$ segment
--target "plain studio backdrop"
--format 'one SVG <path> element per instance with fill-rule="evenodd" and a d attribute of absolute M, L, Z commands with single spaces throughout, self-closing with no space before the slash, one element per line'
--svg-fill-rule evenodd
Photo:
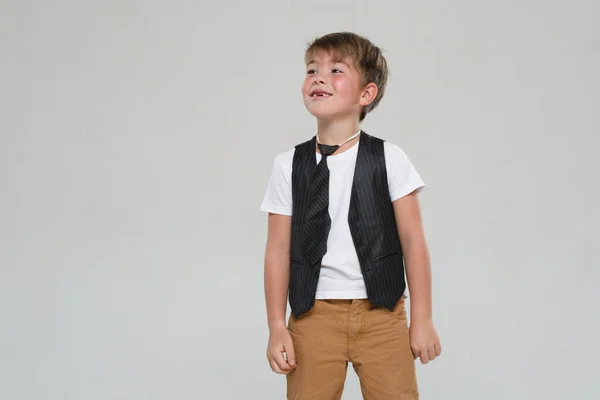
<path fill-rule="evenodd" d="M 275 155 L 314 135 L 316 123 L 304 108 L 299 90 L 305 73 L 302 55 L 310 38 L 346 29 L 366 36 L 384 49 L 392 74 L 383 102 L 362 124 L 365 131 L 400 145 L 407 153 L 428 185 L 421 195 L 424 223 L 432 257 L 434 318 L 443 346 L 443 357 L 417 369 L 422 399 L 598 399 L 599 360 L 599 208 L 600 4 L 595 1 L 266 1 L 0 1 L 0 399 L 17 400 L 284 399 L 285 378 L 270 371 L 265 355 L 268 336 L 263 290 L 263 264 L 267 216 L 259 210 Z M 350 366 L 343 399 L 361 399 L 358 380 Z"/>

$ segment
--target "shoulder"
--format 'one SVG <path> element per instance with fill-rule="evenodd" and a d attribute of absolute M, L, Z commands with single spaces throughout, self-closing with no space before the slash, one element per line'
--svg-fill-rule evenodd
<path fill-rule="evenodd" d="M 315 152 L 315 138 L 313 138 L 298 144 L 294 147 L 295 149 L 295 154 L 303 158 L 310 155 Z"/>
<path fill-rule="evenodd" d="M 401 147 L 394 143 L 382 138 L 365 133 L 367 132 L 362 131 L 363 138 L 364 140 L 374 144 L 378 144 L 383 146 L 386 157 L 389 156 L 396 156 L 394 157 L 402 156 L 406 156 L 405 153 Z"/>
<path fill-rule="evenodd" d="M 285 169 L 287 169 L 291 168 L 296 148 L 292 148 L 286 150 L 279 153 L 275 156 L 275 164 L 276 164 Z"/>
<path fill-rule="evenodd" d="M 388 171 L 402 171 L 406 172 L 414 168 L 411 161 L 409 157 L 402 147 L 392 142 L 384 141 L 384 149 L 385 161 Z"/>
<path fill-rule="evenodd" d="M 361 142 L 368 145 L 380 145 L 385 142 L 385 140 L 367 133 L 363 130 L 361 130 Z"/>
<path fill-rule="evenodd" d="M 303 142 L 296 145 L 295 144 L 295 148 L 300 148 L 312 145 L 314 140 L 314 137 Z"/>
<path fill-rule="evenodd" d="M 398 145 L 394 143 L 388 141 L 384 141 L 384 150 L 387 158 L 387 156 L 394 158 L 402 158 L 406 157 L 406 154 L 402 148 Z"/>
<path fill-rule="evenodd" d="M 313 151 L 314 145 L 313 138 L 305 141 L 283 151 L 282 151 L 275 156 L 275 163 L 285 167 L 289 166 L 290 169 L 292 165 L 295 153 L 300 153 L 304 151 Z"/>
<path fill-rule="evenodd" d="M 296 148 L 294 147 L 281 152 L 277 154 L 276 159 L 283 161 L 290 159 L 292 159 L 296 150 Z"/>

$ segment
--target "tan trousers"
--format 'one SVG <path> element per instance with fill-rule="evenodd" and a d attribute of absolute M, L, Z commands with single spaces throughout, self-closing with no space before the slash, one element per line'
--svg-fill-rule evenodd
<path fill-rule="evenodd" d="M 344 300 L 317 300 L 312 309 L 298 318 L 291 315 L 288 322 L 288 328 L 291 334 L 296 356 L 297 368 L 287 375 L 287 399 L 292 400 L 340 400 L 343 390 L 348 362 L 352 363 L 360 381 L 362 395 L 365 400 L 415 400 L 419 398 L 414 360 L 410 347 L 409 334 L 403 297 L 391 312 L 385 308 L 375 307 L 366 299 Z"/>

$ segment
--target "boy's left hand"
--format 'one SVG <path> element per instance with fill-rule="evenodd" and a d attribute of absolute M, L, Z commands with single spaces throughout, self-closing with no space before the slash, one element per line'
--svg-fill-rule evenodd
<path fill-rule="evenodd" d="M 420 358 L 422 364 L 426 364 L 434 359 L 441 354 L 441 345 L 432 320 L 428 320 L 424 321 L 411 321 L 410 328 L 410 343 L 414 358 Z"/>

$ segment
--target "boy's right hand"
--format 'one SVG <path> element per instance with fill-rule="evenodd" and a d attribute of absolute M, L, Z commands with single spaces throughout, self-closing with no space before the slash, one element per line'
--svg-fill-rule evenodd
<path fill-rule="evenodd" d="M 269 343 L 268 342 L 267 356 L 271 369 L 275 372 L 281 374 L 287 374 L 297 367 L 291 335 L 286 327 L 283 325 L 270 330 Z"/>

